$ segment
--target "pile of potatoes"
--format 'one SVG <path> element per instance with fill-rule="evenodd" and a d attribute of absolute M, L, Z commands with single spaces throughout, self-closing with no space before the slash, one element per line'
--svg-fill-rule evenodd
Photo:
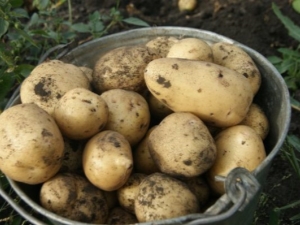
<path fill-rule="evenodd" d="M 269 132 L 269 123 L 264 111 L 253 100 L 261 85 L 261 75 L 253 60 L 245 51 L 236 45 L 222 42 L 210 44 L 198 38 L 179 38 L 161 36 L 140 45 L 119 47 L 100 56 L 93 68 L 81 67 L 58 60 L 49 60 L 37 66 L 21 85 L 20 94 L 21 103 L 8 108 L 0 116 L 0 170 L 8 177 L 16 181 L 32 185 L 40 185 L 40 204 L 48 210 L 69 219 L 89 223 L 125 224 L 168 219 L 195 213 L 201 213 L 221 195 L 225 193 L 223 182 L 215 180 L 216 176 L 226 176 L 234 167 L 243 167 L 252 172 L 265 159 L 266 153 L 263 142 Z"/>

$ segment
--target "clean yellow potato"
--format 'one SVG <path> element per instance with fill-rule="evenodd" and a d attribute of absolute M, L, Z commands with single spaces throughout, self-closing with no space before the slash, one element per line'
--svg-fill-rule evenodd
<path fill-rule="evenodd" d="M 129 142 L 133 146 L 135 145 L 143 138 L 147 131 L 150 123 L 150 113 L 148 104 L 143 96 L 135 92 L 121 89 L 112 89 L 102 93 L 101 96 L 105 101 L 108 107 L 109 117 L 105 129 L 110 130 L 116 131 L 123 135 Z"/>
<path fill-rule="evenodd" d="M 246 78 L 238 73 L 225 67 L 217 65 L 213 63 L 193 60 L 170 58 L 162 58 L 151 61 L 146 67 L 144 75 L 146 84 L 150 92 L 158 99 L 175 112 L 190 112 L 196 115 L 209 125 L 220 127 L 227 127 L 235 125 L 239 123 L 245 118 L 253 99 L 253 93 L 250 85 Z"/>
<path fill-rule="evenodd" d="M 117 206 L 111 210 L 108 218 L 106 224 L 115 224 L 113 225 L 122 224 L 137 224 L 138 222 L 136 216 L 126 211 L 122 208 Z"/>
<path fill-rule="evenodd" d="M 20 90 L 20 97 L 22 103 L 35 103 L 51 115 L 53 114 L 54 108 L 61 97 L 68 91 L 74 88 L 81 87 L 87 89 L 91 89 L 90 83 L 88 79 L 84 74 L 80 68 L 72 64 L 65 63 L 59 60 L 49 60 L 35 67 L 27 78 L 22 82 Z"/>
<path fill-rule="evenodd" d="M 158 167 L 154 161 L 150 153 L 148 143 L 149 136 L 150 134 L 157 126 L 152 126 L 148 131 L 145 136 L 134 149 L 133 152 L 134 168 L 135 172 L 140 173 L 148 174 L 148 175 L 156 172 L 160 172 L 159 168 Z"/>
<path fill-rule="evenodd" d="M 187 215 L 188 214 L 199 213 L 199 208 L 197 198 L 188 187 L 185 183 L 166 174 L 160 173 L 155 173 L 146 177 L 140 184 L 138 194 L 135 200 L 135 213 L 137 218 L 139 222 L 148 222 L 153 221 L 173 218 Z"/>
<path fill-rule="evenodd" d="M 247 78 L 248 81 L 251 85 L 254 96 L 259 89 L 261 84 L 261 76 L 260 72 L 255 63 L 249 55 L 241 48 L 236 45 L 228 43 L 223 42 L 219 42 L 212 45 L 212 50 L 214 59 L 214 63 L 224 66 L 237 72 Z"/>
<path fill-rule="evenodd" d="M 217 135 L 215 139 L 215 143 L 217 148 L 217 156 L 216 160 L 214 164 L 208 171 L 207 175 L 209 184 L 211 188 L 215 193 L 220 195 L 225 193 L 224 186 L 223 182 L 215 180 L 215 176 L 222 176 L 226 177 L 229 172 L 233 169 L 237 167 L 241 167 L 245 168 L 250 171 L 252 171 L 257 168 L 266 157 L 266 153 L 265 151 L 264 144 L 261 138 L 251 127 L 244 125 L 237 125 L 226 129 L 222 131 Z"/>
<path fill-rule="evenodd" d="M 110 51 L 105 54 L 98 59 L 94 67 L 92 76 L 93 78 L 92 84 L 98 94 L 100 94 L 105 91 L 113 89 L 123 89 L 137 92 L 142 91 L 145 87 L 143 76 L 143 72 L 145 67 L 153 58 L 153 57 L 145 46 L 136 46 L 126 46 L 117 48 Z"/>
<path fill-rule="evenodd" d="M 127 211 L 133 214 L 135 213 L 134 204 L 135 199 L 137 196 L 139 190 L 139 186 L 143 179 L 147 176 L 146 174 L 138 173 L 132 173 L 130 177 L 129 177 L 127 181 L 122 187 L 117 190 L 117 193 L 118 201 L 121 207 Z"/>
<path fill-rule="evenodd" d="M 97 133 L 103 130 L 108 120 L 109 113 L 107 104 L 101 96 L 89 90 L 82 88 L 74 88 L 66 93 L 58 102 L 55 106 L 53 116 L 59 127 L 62 133 L 67 137 L 74 140 L 79 140 L 86 139 L 91 137 Z"/>
<path fill-rule="evenodd" d="M 266 115 L 260 106 L 254 103 L 253 102 L 246 116 L 242 122 L 239 124 L 249 126 L 255 130 L 263 140 L 265 139 L 269 132 L 269 123 L 268 119 Z"/>
<path fill-rule="evenodd" d="M 44 110 L 35 104 L 27 103 L 12 106 L 0 114 L 0 169 L 5 175 L 13 180 L 29 184 L 37 184 L 42 183 L 54 176 L 61 168 L 64 155 L 64 141 L 61 133 L 53 118 Z"/>
<path fill-rule="evenodd" d="M 105 191 L 114 191 L 118 189 L 124 185 L 129 177 L 132 171 L 133 167 L 133 160 L 132 156 L 131 147 L 129 143 L 125 137 L 117 132 L 109 130 L 107 130 L 99 133 L 92 137 L 87 143 L 84 149 L 83 154 L 83 169 L 85 174 L 89 181 L 99 188 Z"/>
<path fill-rule="evenodd" d="M 149 41 L 145 44 L 148 49 L 150 53 L 150 54 L 154 55 L 154 58 L 162 58 L 166 57 L 169 51 L 169 50 L 173 44 L 179 41 L 177 38 L 168 36 L 159 36 Z"/>
<path fill-rule="evenodd" d="M 168 58 L 178 58 L 196 60 L 200 60 L 210 62 L 214 61 L 213 60 L 213 56 L 211 47 L 204 41 L 200 39 L 196 38 L 186 38 L 179 40 L 177 43 L 173 44 L 169 51 L 167 55 Z"/>
<path fill-rule="evenodd" d="M 40 202 L 43 207 L 50 211 L 66 218 L 80 222 L 99 224 L 104 224 L 108 217 L 109 211 L 107 203 L 102 191 L 94 186 L 84 177 L 74 173 L 60 173 L 55 176 L 49 180 L 42 184 L 40 192 Z"/>
<path fill-rule="evenodd" d="M 171 114 L 164 119 L 162 121 L 150 134 L 148 141 L 149 150 L 151 155 L 161 172 L 175 176 L 184 177 L 194 177 L 202 174 L 208 170 L 214 163 L 216 156 L 216 147 L 213 139 L 204 123 L 197 117 L 194 114 L 181 112 Z"/>
<path fill-rule="evenodd" d="M 191 11 L 195 9 L 197 5 L 197 0 L 178 0 L 178 7 L 180 11 Z"/>

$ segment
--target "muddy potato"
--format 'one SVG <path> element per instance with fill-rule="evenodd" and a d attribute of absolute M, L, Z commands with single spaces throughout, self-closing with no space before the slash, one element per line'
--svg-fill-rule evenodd
<path fill-rule="evenodd" d="M 116 131 L 125 136 L 125 137 L 133 147 L 135 145 L 143 138 L 147 131 L 150 123 L 150 113 L 148 104 L 143 96 L 135 92 L 119 89 L 114 89 L 105 92 L 100 95 L 105 101 L 108 107 L 109 115 L 108 121 L 105 127 L 106 130 L 111 130 Z"/>
<path fill-rule="evenodd" d="M 164 58 L 151 61 L 146 68 L 144 74 L 147 87 L 152 94 L 175 112 L 190 112 L 196 115 L 209 125 L 220 127 L 226 127 L 235 125 L 241 122 L 246 115 L 253 99 L 253 93 L 250 85 L 246 78 L 238 73 L 225 67 L 217 65 L 213 63 L 193 60 L 169 58 Z"/>
<path fill-rule="evenodd" d="M 160 172 L 159 168 L 158 167 L 154 161 L 150 153 L 148 145 L 148 141 L 150 133 L 158 126 L 153 126 L 148 130 L 146 135 L 145 136 L 139 143 L 133 151 L 134 170 L 138 173 L 151 174 L 155 172 Z"/>
<path fill-rule="evenodd" d="M 118 189 L 125 184 L 131 173 L 133 168 L 133 161 L 132 156 L 131 147 L 129 143 L 125 137 L 117 132 L 109 130 L 107 130 L 99 133 L 92 137 L 87 143 L 84 149 L 83 154 L 83 169 L 85 174 L 89 181 L 99 188 L 105 191 L 114 191 Z"/>
<path fill-rule="evenodd" d="M 141 183 L 139 187 L 139 191 L 136 199 L 135 200 L 135 213 L 137 218 L 139 222 L 146 222 L 158 220 L 168 219 L 178 217 L 199 212 L 199 207 L 197 202 L 197 198 L 194 193 L 190 190 L 186 184 L 166 174 L 160 173 L 155 173 L 146 177 Z"/>
<path fill-rule="evenodd" d="M 214 58 L 214 63 L 224 66 L 237 72 L 247 78 L 247 80 L 251 85 L 254 96 L 259 89 L 261 84 L 261 76 L 260 72 L 251 57 L 241 48 L 236 45 L 228 43 L 223 42 L 219 42 L 212 45 L 212 49 Z"/>
<path fill-rule="evenodd" d="M 55 176 L 43 184 L 40 191 L 40 202 L 43 207 L 52 212 L 69 219 L 81 222 L 90 223 L 97 223 L 101 224 L 105 223 L 109 213 L 108 206 L 105 198 L 101 190 L 92 185 L 87 179 L 79 175 L 72 173 L 60 173 Z"/>
<path fill-rule="evenodd" d="M 108 120 L 109 113 L 107 105 L 103 98 L 99 95 L 89 90 L 82 88 L 74 88 L 66 93 L 58 102 L 55 106 L 53 116 L 59 127 L 62 133 L 67 137 L 74 140 L 80 140 L 89 138 L 99 132 L 103 130 Z"/>
<path fill-rule="evenodd" d="M 64 154 L 64 141 L 61 133 L 53 118 L 45 111 L 35 104 L 26 103 L 13 106 L 1 113 L 0 118 L 0 170 L 8 177 L 17 181 L 29 184 L 38 184 L 46 181 L 56 174 L 62 166 L 62 161 Z"/>
<path fill-rule="evenodd" d="M 200 175 L 207 171 L 214 163 L 216 156 L 216 147 L 213 139 L 204 123 L 196 116 L 190 113 L 179 112 L 177 113 L 172 113 L 164 119 L 161 122 L 150 134 L 148 141 L 149 148 L 151 156 L 162 172 L 175 176 L 184 177 L 192 177 Z"/>
<path fill-rule="evenodd" d="M 107 220 L 107 224 L 115 224 L 113 225 L 122 224 L 134 224 L 138 223 L 136 216 L 124 210 L 123 208 L 119 207 L 114 207 L 110 212 L 109 216 Z"/>
<path fill-rule="evenodd" d="M 268 134 L 269 130 L 269 123 L 268 119 L 266 115 L 260 106 L 254 103 L 250 106 L 250 108 L 246 116 L 242 122 L 239 124 L 249 126 L 255 130 L 263 140 L 265 139 Z"/>
<path fill-rule="evenodd" d="M 54 108 L 59 99 L 68 91 L 74 88 L 81 87 L 86 89 L 90 89 L 90 83 L 88 79 L 84 74 L 80 68 L 72 64 L 65 63 L 59 60 L 49 60 L 35 67 L 27 78 L 22 82 L 20 90 L 20 97 L 22 103 L 35 103 L 51 115 L 53 114 Z"/>
<path fill-rule="evenodd" d="M 162 58 L 166 57 L 169 51 L 173 44 L 179 41 L 178 39 L 174 37 L 164 36 L 160 36 L 153 39 L 146 43 L 146 47 L 149 49 L 150 53 L 154 55 L 154 58 Z"/>
<path fill-rule="evenodd" d="M 200 60 L 210 62 L 214 61 L 213 60 L 213 56 L 211 47 L 204 41 L 200 39 L 196 38 L 186 38 L 179 40 L 177 43 L 173 44 L 169 51 L 167 55 L 168 58 L 178 58 L 196 60 Z"/>
<path fill-rule="evenodd" d="M 217 135 L 215 139 L 215 143 L 217 148 L 217 156 L 216 160 L 214 164 L 209 170 L 207 174 L 209 184 L 212 190 L 217 194 L 222 195 L 225 191 L 223 182 L 219 181 L 215 181 L 215 176 L 222 176 L 226 177 L 229 172 L 233 169 L 237 167 L 241 167 L 245 168 L 250 171 L 253 171 L 256 167 L 260 165 L 262 161 L 266 158 L 266 154 L 263 142 L 261 138 L 251 127 L 243 125 L 237 125 L 226 129 L 222 131 Z"/>
<path fill-rule="evenodd" d="M 108 90 L 113 89 L 123 89 L 137 92 L 142 91 L 145 87 L 143 72 L 145 67 L 153 58 L 153 57 L 145 46 L 126 46 L 114 49 L 108 52 L 104 55 L 99 58 L 96 63 L 93 70 L 93 79 L 92 83 L 97 93 L 101 93 Z"/>
<path fill-rule="evenodd" d="M 140 183 L 141 183 L 143 179 L 147 176 L 146 174 L 138 173 L 132 173 L 130 177 L 129 177 L 127 181 L 122 187 L 117 190 L 118 201 L 121 207 L 127 211 L 133 214 L 135 213 L 134 204 L 135 199 L 138 193 Z"/>

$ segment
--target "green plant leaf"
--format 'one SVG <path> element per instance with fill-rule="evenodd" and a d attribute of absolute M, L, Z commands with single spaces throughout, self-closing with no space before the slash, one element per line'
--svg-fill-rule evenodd
<path fill-rule="evenodd" d="M 11 16 L 18 18 L 28 18 L 29 16 L 28 17 L 28 13 L 25 9 L 19 8 L 15 9 L 15 10 L 11 12 Z"/>
<path fill-rule="evenodd" d="M 15 80 L 14 76 L 11 75 L 13 74 L 7 73 L 6 73 L 2 71 L 1 75 L 0 76 L 0 87 L 1 85 L 0 92 L 0 102 L 2 102 L 3 101 L 5 96 L 7 95 L 11 88 Z"/>
<path fill-rule="evenodd" d="M 37 45 L 31 37 L 32 36 L 30 36 L 25 32 L 22 30 L 18 28 L 15 28 L 18 33 L 22 36 L 29 42 L 33 45 L 33 46 L 38 47 Z"/>
<path fill-rule="evenodd" d="M 0 39 L 8 30 L 9 24 L 10 23 L 2 18 L 0 18 Z"/>
<path fill-rule="evenodd" d="M 123 19 L 124 22 L 130 24 L 138 26 L 147 27 L 151 26 L 150 25 L 144 21 L 138 18 L 132 17 L 128 17 L 130 18 Z"/>
<path fill-rule="evenodd" d="M 34 0 L 33 2 L 33 6 L 35 6 L 40 10 L 45 10 L 49 4 L 49 0 Z"/>
<path fill-rule="evenodd" d="M 295 0 L 292 2 L 292 6 L 295 11 L 299 13 L 300 13 L 300 0 Z"/>
<path fill-rule="evenodd" d="M 299 58 L 300 58 L 300 52 L 296 50 L 294 50 L 287 48 L 280 48 L 276 50 L 281 53 L 289 56 L 293 56 Z"/>
<path fill-rule="evenodd" d="M 20 7 L 23 5 L 23 0 L 9 0 L 9 2 L 13 8 Z"/>
<path fill-rule="evenodd" d="M 300 27 L 294 24 L 294 22 L 287 17 L 282 14 L 278 6 L 274 3 L 272 3 L 272 8 L 277 17 L 279 18 L 288 31 L 290 36 L 292 37 L 296 40 L 300 42 Z"/>
<path fill-rule="evenodd" d="M 293 135 L 288 135 L 287 138 L 288 143 L 293 146 L 296 150 L 300 152 L 300 140 L 297 136 Z"/>
<path fill-rule="evenodd" d="M 266 58 L 273 64 L 277 64 L 283 61 L 282 60 L 280 57 L 279 57 L 275 56 L 271 56 Z"/>
<path fill-rule="evenodd" d="M 72 29 L 78 32 L 82 33 L 86 33 L 90 32 L 90 28 L 87 24 L 83 23 L 75 23 L 77 24 L 73 24 L 71 27 Z"/>

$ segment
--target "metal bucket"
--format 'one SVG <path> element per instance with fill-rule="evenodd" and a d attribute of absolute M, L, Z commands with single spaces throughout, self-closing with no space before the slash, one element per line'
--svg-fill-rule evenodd
<path fill-rule="evenodd" d="M 232 171 L 225 180 L 226 193 L 217 200 L 218 201 L 203 213 L 187 215 L 182 217 L 160 221 L 156 221 L 142 224 L 215 224 L 223 225 L 242 224 L 251 224 L 260 194 L 261 188 L 264 184 L 272 161 L 279 151 L 287 134 L 291 115 L 291 111 L 288 90 L 282 77 L 268 60 L 258 52 L 233 40 L 215 33 L 198 29 L 178 27 L 155 27 L 147 28 L 137 29 L 110 35 L 88 42 L 74 49 L 61 58 L 61 60 L 80 66 L 86 66 L 92 68 L 97 57 L 111 49 L 126 45 L 134 45 L 144 43 L 158 36 L 191 37 L 199 38 L 209 43 L 222 42 L 232 43 L 242 48 L 252 57 L 259 69 L 262 75 L 262 85 L 254 100 L 258 104 L 263 108 L 270 122 L 270 132 L 265 141 L 265 146 L 268 156 L 259 166 L 256 170 L 251 173 L 241 168 L 238 168 Z M 39 186 L 26 185 L 12 180 L 8 178 L 9 183 L 18 196 L 29 206 L 34 210 L 54 224 L 85 224 L 66 219 L 48 211 L 41 207 L 38 201 Z M 32 216 L 13 201 L 4 190 L 0 187 L 0 195 L 22 216 L 34 224 L 44 224 Z M 7 105 L 7 108 L 20 103 L 19 90 L 16 90 Z"/>

